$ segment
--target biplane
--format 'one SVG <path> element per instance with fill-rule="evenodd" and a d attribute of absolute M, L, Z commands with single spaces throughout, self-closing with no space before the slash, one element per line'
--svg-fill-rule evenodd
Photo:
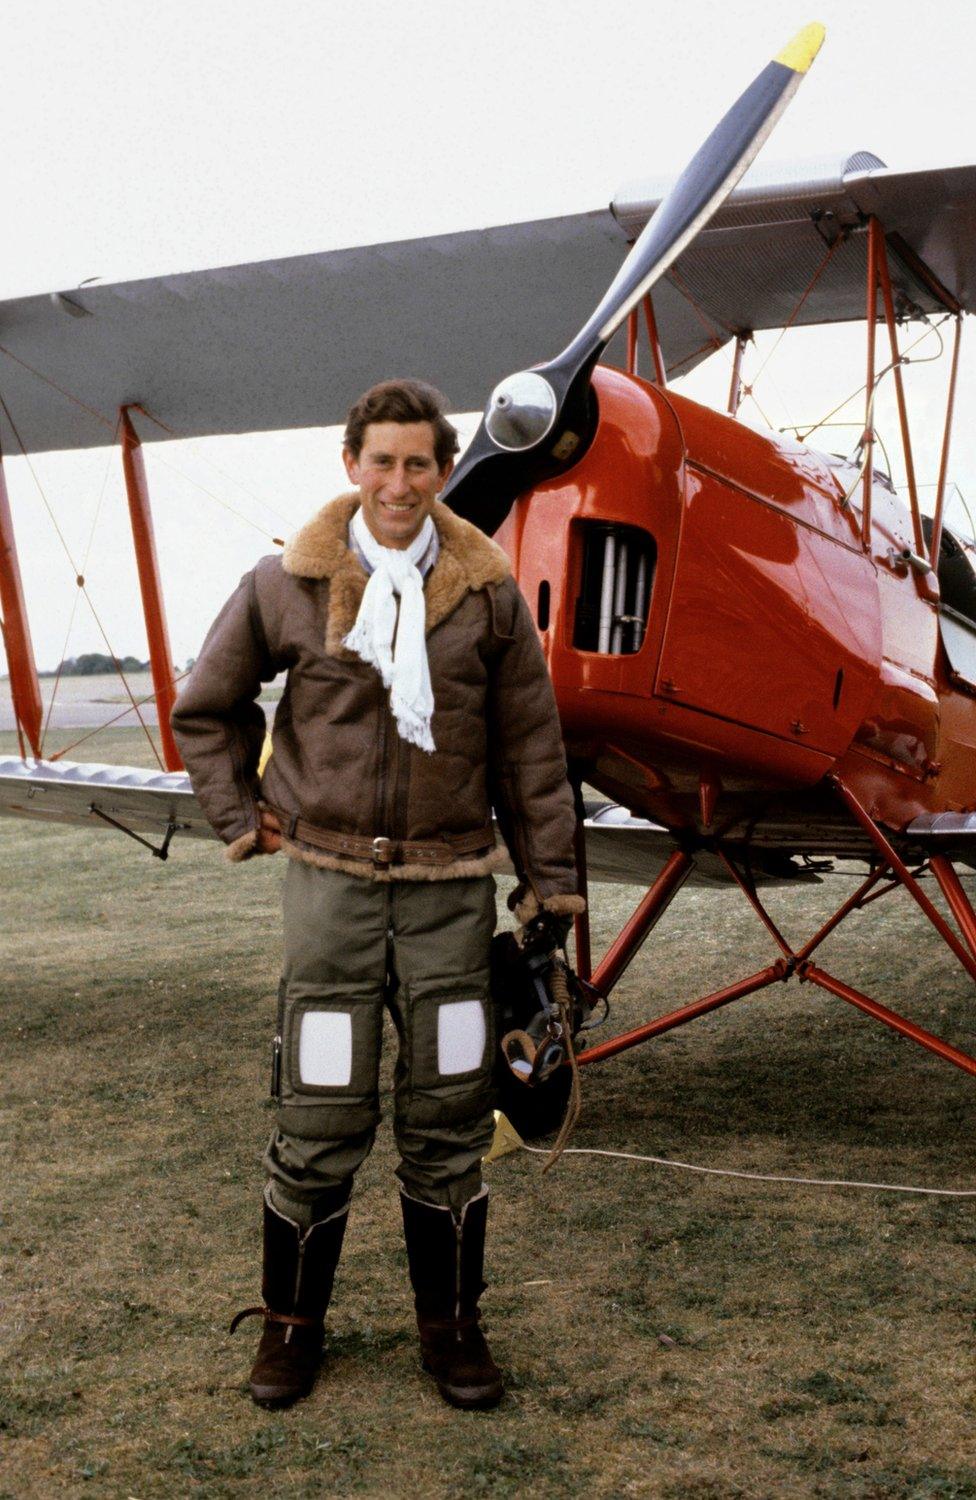
<path fill-rule="evenodd" d="M 41 703 L 8 503 L 0 485 L 0 601 L 22 757 L 0 761 L 0 813 L 132 832 L 164 858 L 175 838 L 210 836 L 166 728 L 175 692 L 141 443 L 168 438 L 338 422 L 359 391 L 392 371 L 416 370 L 448 392 L 457 409 L 475 409 L 496 381 L 480 428 L 443 497 L 504 545 L 536 620 L 557 696 L 578 803 L 580 883 L 614 879 L 648 888 L 606 955 L 592 963 L 587 916 L 577 919 L 576 967 L 607 995 L 689 878 L 735 886 L 767 929 L 776 954 L 767 967 L 580 1053 L 587 1066 L 780 981 L 811 982 L 973 1075 L 976 1059 L 821 968 L 817 949 L 850 914 L 899 889 L 915 902 L 971 979 L 976 980 L 976 915 L 959 873 L 976 865 L 976 542 L 945 524 L 962 316 L 976 307 L 976 165 L 899 172 L 863 149 L 815 167 L 743 171 L 805 68 L 789 50 L 760 74 L 674 185 L 632 184 L 606 209 L 461 233 L 55 293 L 0 303 L 0 392 L 14 441 L 26 452 L 120 441 L 161 727 L 160 773 L 69 763 L 43 753 Z M 757 330 L 859 322 L 866 332 L 862 418 L 854 453 L 837 456 L 797 437 L 751 429 L 739 419 L 748 343 Z M 914 327 L 952 331 L 940 464 L 933 516 L 921 513 L 902 370 Z M 763 886 L 815 880 L 838 859 L 860 870 L 854 890 L 820 929 L 801 942 L 787 938 L 765 908 Z M 876 393 L 884 380 L 894 385 L 908 482 L 907 501 L 877 465 Z M 723 350 L 732 355 L 727 410 L 715 412 L 676 392 L 672 381 Z M 928 894 L 938 887 L 952 921 Z"/>

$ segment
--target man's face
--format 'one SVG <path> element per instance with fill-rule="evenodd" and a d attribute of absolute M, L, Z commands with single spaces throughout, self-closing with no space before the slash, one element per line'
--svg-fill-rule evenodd
<path fill-rule="evenodd" d="M 348 477 L 359 489 L 364 520 L 375 540 L 386 547 L 404 550 L 416 537 L 453 468 L 453 460 L 439 470 L 434 451 L 434 430 L 431 423 L 423 421 L 414 423 L 378 422 L 366 426 L 360 453 L 357 458 L 347 448 L 342 451 Z"/>

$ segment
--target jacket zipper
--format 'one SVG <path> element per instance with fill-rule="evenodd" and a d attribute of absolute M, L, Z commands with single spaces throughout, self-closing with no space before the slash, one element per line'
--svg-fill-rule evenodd
<path fill-rule="evenodd" d="M 392 839 L 400 836 L 396 815 L 397 807 L 397 794 L 400 771 L 400 736 L 392 713 L 387 709 L 387 739 L 390 744 L 390 775 L 388 779 L 389 806 L 384 809 L 385 817 L 385 828 Z"/>
<path fill-rule="evenodd" d="M 378 757 L 379 761 L 377 781 L 377 791 L 374 809 L 374 836 L 381 836 L 384 831 L 387 778 L 387 750 L 389 711 L 384 691 L 380 682 L 380 689 L 378 743 Z M 382 826 L 376 827 L 377 822 Z"/>
<path fill-rule="evenodd" d="M 390 761 L 391 765 L 388 787 L 389 806 L 383 809 L 386 815 L 385 831 L 394 839 L 403 837 L 405 833 L 405 823 L 399 816 L 401 809 L 400 783 L 405 759 L 397 723 L 387 702 L 387 740 L 391 745 Z M 398 596 L 396 603 L 396 627 L 394 632 L 393 643 L 395 649 L 400 620 L 400 600 Z"/>

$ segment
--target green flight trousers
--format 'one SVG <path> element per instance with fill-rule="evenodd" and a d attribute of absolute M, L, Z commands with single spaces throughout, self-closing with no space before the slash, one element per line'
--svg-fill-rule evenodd
<path fill-rule="evenodd" d="M 317 1197 L 349 1179 L 369 1154 L 380 1117 L 378 1080 L 384 1009 L 389 1009 L 399 1038 L 394 1079 L 394 1133 L 401 1160 L 396 1174 L 411 1197 L 460 1210 L 481 1189 L 481 1162 L 494 1134 L 492 1064 L 495 1041 L 489 990 L 488 953 L 495 924 L 494 881 L 490 875 L 464 879 L 378 882 L 289 859 L 284 884 L 284 967 L 279 993 L 280 1079 L 276 1125 L 264 1157 L 274 1202 L 281 1212 L 303 1224 L 313 1222 Z"/>

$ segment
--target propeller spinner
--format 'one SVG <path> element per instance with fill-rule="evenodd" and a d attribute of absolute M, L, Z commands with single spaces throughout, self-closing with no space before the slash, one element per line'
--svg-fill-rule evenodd
<path fill-rule="evenodd" d="M 816 57 L 826 31 L 815 22 L 801 30 L 781 53 L 766 65 L 707 138 L 645 228 L 596 309 L 568 346 L 552 361 L 507 377 L 492 392 L 477 432 L 440 498 L 489 535 L 499 528 L 519 492 L 572 466 L 587 430 L 591 370 L 619 326 L 718 209 L 757 154 Z"/>

